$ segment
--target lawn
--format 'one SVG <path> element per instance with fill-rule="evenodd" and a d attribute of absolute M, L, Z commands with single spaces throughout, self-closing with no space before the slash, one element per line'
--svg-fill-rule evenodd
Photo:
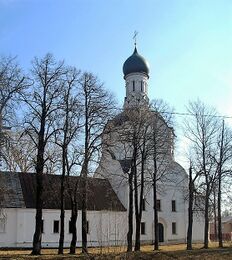
<path fill-rule="evenodd" d="M 208 259 L 228 259 L 232 259 L 232 243 L 227 243 L 223 249 L 218 249 L 216 243 L 211 243 L 209 250 L 201 249 L 203 244 L 194 244 L 194 250 L 190 251 L 185 251 L 186 245 L 184 244 L 172 245 L 168 245 L 160 246 L 160 250 L 158 252 L 154 252 L 151 245 L 142 246 L 141 252 L 131 253 L 126 253 L 126 247 L 116 247 L 94 248 L 89 248 L 89 255 L 85 255 L 81 253 L 80 249 L 77 249 L 77 255 L 68 255 L 68 249 L 65 249 L 65 255 L 57 255 L 57 249 L 42 249 L 42 256 L 31 256 L 30 254 L 31 250 L 10 250 L 12 249 L 2 250 L 0 248 L 0 259 L 13 259 L 11 260 L 36 259 L 41 260 L 56 259 L 58 260 L 63 259 L 67 260 L 76 258 L 81 259 L 134 259 L 160 259 L 164 260 L 173 259 L 201 259 L 199 260 Z"/>

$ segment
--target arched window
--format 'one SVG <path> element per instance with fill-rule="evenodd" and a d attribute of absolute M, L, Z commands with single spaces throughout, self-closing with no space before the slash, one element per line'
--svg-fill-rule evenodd
<path fill-rule="evenodd" d="M 135 81 L 133 79 L 133 91 L 135 91 Z"/>

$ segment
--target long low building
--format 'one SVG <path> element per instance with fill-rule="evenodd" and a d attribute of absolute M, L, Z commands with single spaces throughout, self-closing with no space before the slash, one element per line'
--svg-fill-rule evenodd
<path fill-rule="evenodd" d="M 33 173 L 22 173 L 0 172 L 1 209 L 0 220 L 0 247 L 32 247 L 32 242 L 35 226 L 36 175 Z M 119 200 L 108 181 L 104 179 L 92 178 L 88 178 L 87 200 L 88 240 L 90 246 L 119 245 L 125 244 L 126 232 L 125 228 L 127 219 L 126 210 Z M 44 199 L 43 222 L 42 247 L 57 247 L 59 239 L 60 225 L 60 175 L 48 175 L 44 174 Z M 78 208 L 77 231 L 77 246 L 81 246 L 81 200 L 79 192 L 80 190 L 80 177 L 70 177 L 70 183 L 73 189 L 77 183 L 77 202 Z M 65 246 L 69 246 L 71 239 L 70 225 L 71 209 L 69 195 L 66 189 L 65 200 Z"/>
<path fill-rule="evenodd" d="M 0 172 L 0 197 L 1 201 L 0 222 L 0 247 L 32 247 L 32 242 L 35 226 L 36 173 L 22 173 Z M 128 215 L 126 209 L 121 202 L 107 179 L 93 178 L 88 178 L 87 206 L 88 234 L 88 246 L 121 246 L 126 245 Z M 43 220 L 42 247 L 58 247 L 60 228 L 60 175 L 56 175 L 44 174 L 44 199 Z M 187 215 L 184 216 L 179 210 L 177 205 L 176 212 L 171 212 L 167 203 L 163 204 L 163 200 L 161 198 L 160 203 L 161 210 L 159 214 L 159 222 L 163 227 L 162 237 L 160 237 L 160 242 L 169 243 L 186 242 L 186 221 Z M 151 214 L 152 206 L 146 203 L 144 208 L 141 226 L 141 243 L 152 243 L 154 240 L 153 220 Z M 81 246 L 81 216 L 80 177 L 70 177 L 70 183 L 72 188 L 77 184 L 77 202 L 78 208 L 77 231 L 77 246 Z M 69 195 L 66 190 L 65 197 L 65 247 L 69 247 L 71 239 L 70 224 L 71 211 Z M 202 228 L 203 222 L 201 223 L 196 219 L 193 232 L 193 240 L 196 241 L 202 240 Z M 178 226 L 172 227 L 170 215 L 175 215 L 173 219 Z M 169 218 L 171 222 L 167 222 Z"/>

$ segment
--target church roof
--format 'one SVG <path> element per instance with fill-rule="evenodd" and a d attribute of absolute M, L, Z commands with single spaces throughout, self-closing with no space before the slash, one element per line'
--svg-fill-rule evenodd
<path fill-rule="evenodd" d="M 36 173 L 22 173 L 0 172 L 0 191 L 1 207 L 8 208 L 35 208 L 36 202 Z M 88 177 L 87 180 L 87 210 L 94 211 L 106 210 L 115 211 L 124 211 L 126 210 L 118 198 L 111 186 L 108 180 L 104 179 Z M 61 176 L 59 175 L 43 174 L 44 192 L 44 209 L 60 209 L 60 182 Z M 69 186 L 70 190 L 74 191 L 77 186 L 77 201 L 79 211 L 81 208 L 81 183 L 83 179 L 78 176 L 66 177 L 65 182 L 66 188 Z M 71 209 L 70 200 L 70 196 L 67 189 L 66 189 L 65 196 L 65 209 Z"/>
<path fill-rule="evenodd" d="M 144 73 L 148 76 L 149 72 L 149 67 L 148 62 L 145 60 L 146 59 L 139 54 L 138 53 L 136 46 L 133 53 L 124 63 L 123 68 L 124 77 L 131 73 L 137 73 L 135 72 Z"/>

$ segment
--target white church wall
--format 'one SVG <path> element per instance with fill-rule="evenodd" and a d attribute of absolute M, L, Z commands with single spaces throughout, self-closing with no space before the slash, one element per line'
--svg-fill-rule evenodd
<path fill-rule="evenodd" d="M 137 73 L 132 73 L 128 75 L 127 74 L 125 81 L 126 79 L 126 94 L 127 98 L 131 93 L 140 93 L 142 92 L 146 94 L 146 95 L 148 94 L 147 87 L 147 82 L 148 78 L 145 74 Z M 141 84 L 142 81 L 142 86 Z"/>
<path fill-rule="evenodd" d="M 127 192 L 128 194 L 127 176 L 123 172 L 120 164 L 118 160 L 114 160 L 109 153 L 105 152 L 104 153 L 101 159 L 100 165 L 96 171 L 94 177 L 97 177 L 104 178 L 108 179 L 113 189 L 117 195 L 119 199 L 125 208 L 127 208 L 128 201 L 128 197 Z"/>
<path fill-rule="evenodd" d="M 160 202 L 161 207 L 159 213 L 158 211 L 159 223 L 163 223 L 164 229 L 164 242 L 179 241 L 185 241 L 186 235 L 186 204 L 183 197 L 182 187 L 178 187 L 167 185 L 164 190 L 159 192 L 157 198 Z M 143 213 L 142 222 L 146 222 L 147 230 L 146 238 L 153 241 L 154 239 L 153 213 L 153 205 L 152 190 L 146 195 L 146 209 Z M 172 223 L 176 223 L 176 234 L 172 234 Z M 172 201 L 175 201 L 176 211 L 172 211 Z"/>
<path fill-rule="evenodd" d="M 159 222 L 163 224 L 164 228 L 164 241 L 167 243 L 182 242 L 186 242 L 187 226 L 187 202 L 185 197 L 187 186 L 187 175 L 181 166 L 177 163 L 173 163 L 174 167 L 172 170 L 173 174 L 169 174 L 168 181 L 163 183 L 158 183 L 159 194 L 157 199 L 161 200 L 161 210 L 159 213 Z M 114 190 L 125 207 L 128 208 L 128 187 L 127 180 L 122 177 L 124 174 L 120 169 L 120 165 L 118 161 L 113 159 L 109 156 L 101 162 L 107 170 L 108 174 L 104 173 L 103 174 L 110 182 Z M 142 242 L 150 242 L 154 241 L 153 209 L 153 197 L 152 186 L 146 187 L 145 198 L 147 200 L 146 205 L 146 209 L 143 213 L 142 220 L 146 225 L 146 233 L 140 237 Z M 202 221 L 202 217 L 200 217 L 194 221 L 193 241 L 203 241 L 202 228 L 200 228 Z M 172 213 L 172 200 L 175 200 L 176 206 L 176 211 Z M 172 223 L 176 223 L 176 234 L 172 234 Z M 116 174 L 109 174 L 111 173 L 118 173 Z"/>
<path fill-rule="evenodd" d="M 204 219 L 202 211 L 201 213 L 195 214 L 193 216 L 193 227 L 192 232 L 193 242 L 202 242 L 204 239 Z"/>

